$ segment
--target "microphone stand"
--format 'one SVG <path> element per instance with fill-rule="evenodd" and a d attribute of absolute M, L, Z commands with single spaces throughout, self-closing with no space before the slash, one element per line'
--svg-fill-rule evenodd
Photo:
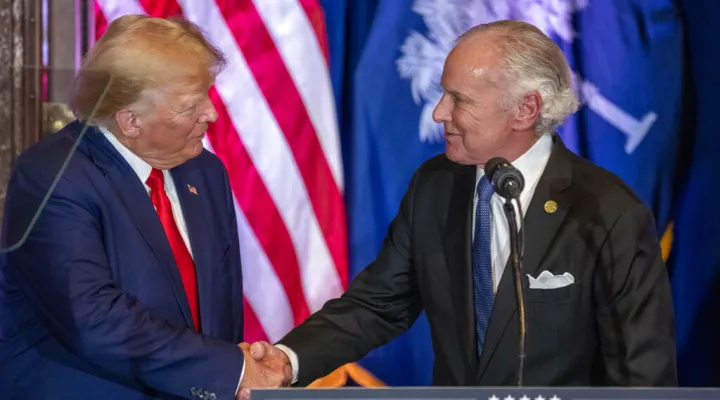
<path fill-rule="evenodd" d="M 518 236 L 518 233 L 515 210 L 511 199 L 507 198 L 504 206 L 504 210 L 508 220 L 510 235 L 510 241 L 511 251 L 510 255 L 514 276 L 518 305 L 520 329 L 519 354 L 519 362 L 517 376 L 519 387 L 523 386 L 523 382 L 526 357 L 526 319 L 524 295 L 524 291 L 522 283 L 522 255 L 524 252 L 524 220 L 520 200 L 518 196 L 517 202 L 522 227 Z"/>

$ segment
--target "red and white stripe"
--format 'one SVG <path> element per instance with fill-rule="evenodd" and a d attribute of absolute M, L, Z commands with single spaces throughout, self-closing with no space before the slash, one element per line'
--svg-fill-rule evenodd
<path fill-rule="evenodd" d="M 209 93 L 220 116 L 209 129 L 204 145 L 222 160 L 228 169 L 237 213 L 244 277 L 246 341 L 263 340 L 276 341 L 330 299 L 342 295 L 348 279 L 342 161 L 333 95 L 328 68 L 328 51 L 322 10 L 317 0 L 96 0 L 96 37 L 100 36 L 112 20 L 125 14 L 140 13 L 161 17 L 182 16 L 203 28 L 209 40 L 221 49 L 228 58 L 228 67 L 216 80 Z"/>

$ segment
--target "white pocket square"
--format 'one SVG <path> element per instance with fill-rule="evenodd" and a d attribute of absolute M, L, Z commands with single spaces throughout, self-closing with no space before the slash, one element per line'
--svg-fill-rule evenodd
<path fill-rule="evenodd" d="M 565 273 L 561 275 L 554 275 L 548 271 L 544 271 L 538 276 L 537 280 L 528 274 L 529 284 L 529 289 L 553 289 L 568 286 L 574 283 L 574 277 L 569 273 Z"/>

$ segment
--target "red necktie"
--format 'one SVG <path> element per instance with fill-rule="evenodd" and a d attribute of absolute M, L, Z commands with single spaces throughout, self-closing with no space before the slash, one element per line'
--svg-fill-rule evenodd
<path fill-rule="evenodd" d="M 164 188 L 164 179 L 162 171 L 153 168 L 149 177 L 146 182 L 150 189 L 151 200 L 156 209 L 174 255 L 189 304 L 196 331 L 199 331 L 198 304 L 195 273 L 193 260 L 181 235 L 174 218 L 171 204 Z"/>

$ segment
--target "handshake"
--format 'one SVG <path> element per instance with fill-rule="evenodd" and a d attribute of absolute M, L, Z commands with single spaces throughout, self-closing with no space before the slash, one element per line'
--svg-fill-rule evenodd
<path fill-rule="evenodd" d="M 290 386 L 293 379 L 292 369 L 290 360 L 286 354 L 278 348 L 266 342 L 261 341 L 252 344 L 242 343 L 238 345 L 243 351 L 245 360 L 245 364 L 243 376 L 237 396 L 237 400 L 246 400 L 250 398 L 250 390 L 260 388 L 277 388 Z"/>

